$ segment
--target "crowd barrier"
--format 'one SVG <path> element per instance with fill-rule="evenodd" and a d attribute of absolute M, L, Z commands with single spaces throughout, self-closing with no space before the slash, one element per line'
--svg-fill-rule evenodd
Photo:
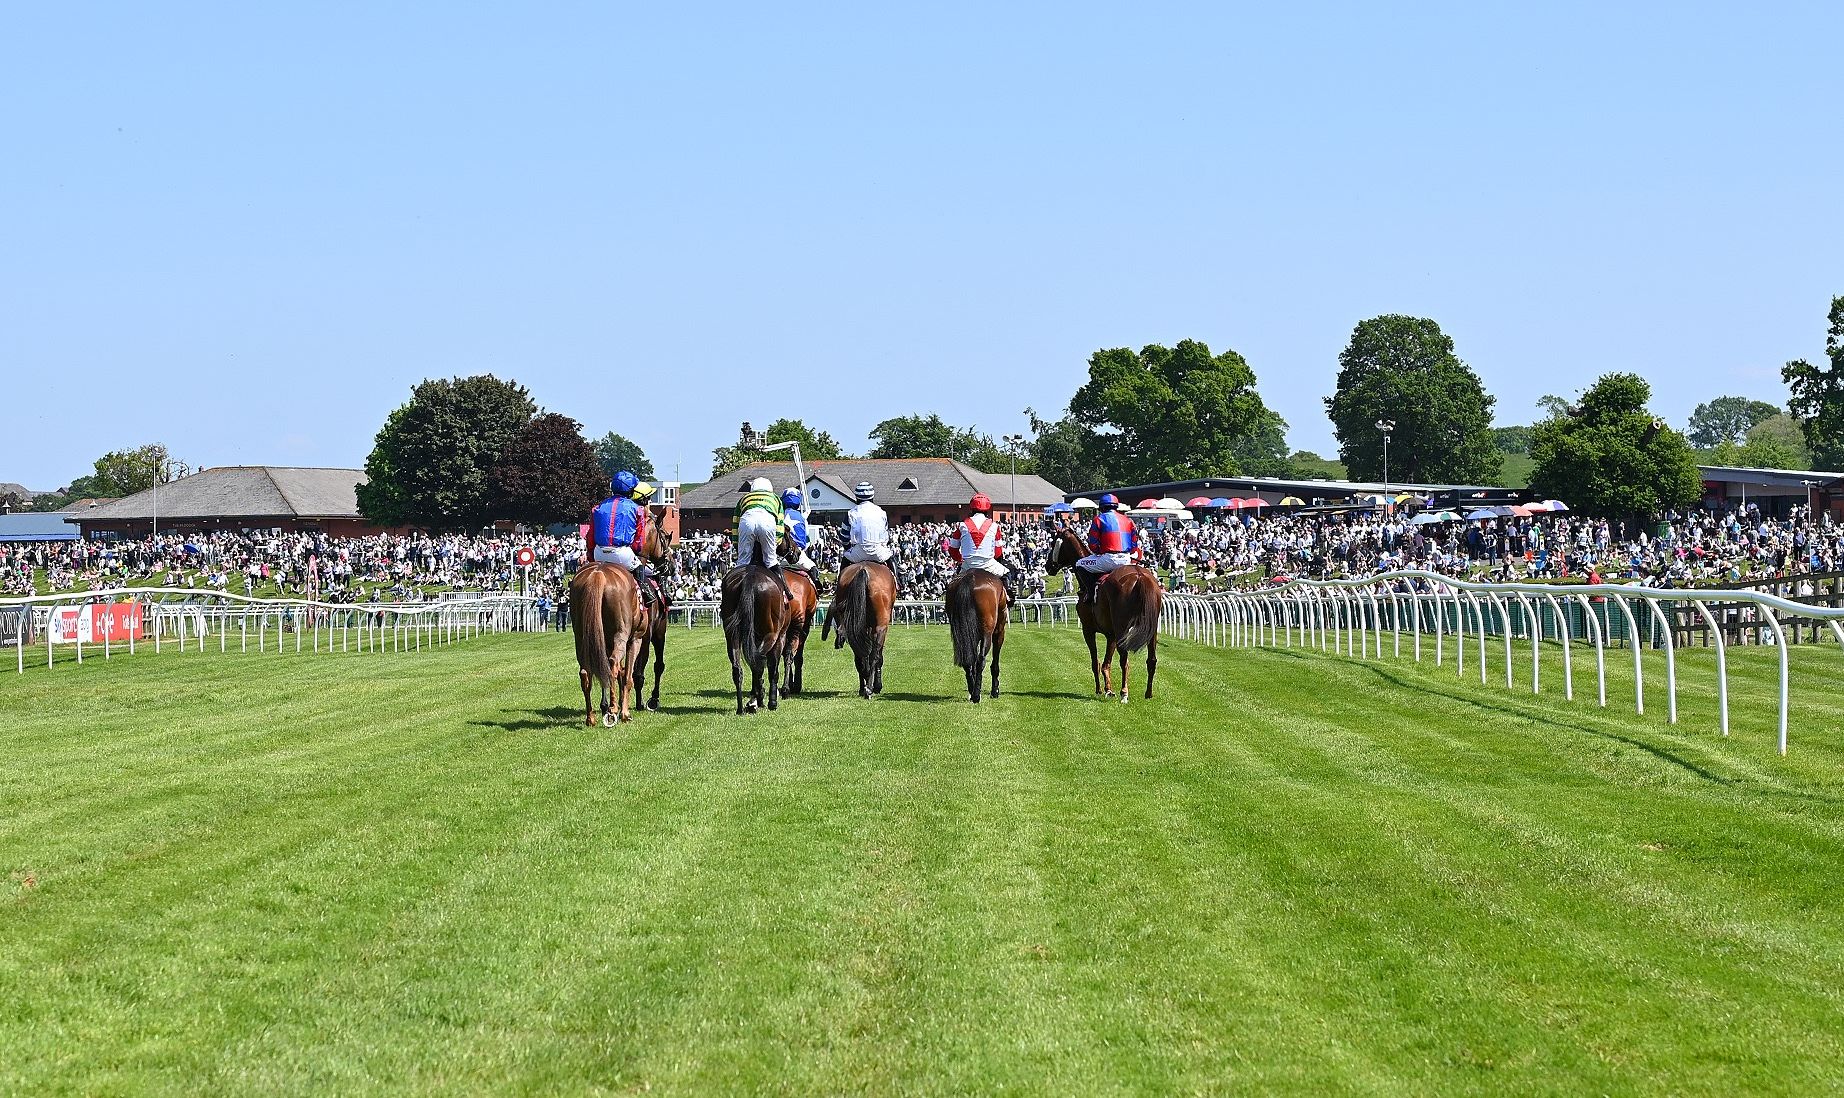
<path fill-rule="evenodd" d="M 0 599 L 0 647 L 15 647 L 17 672 L 25 672 L 28 652 L 43 648 L 46 666 L 54 666 L 58 649 L 74 652 L 76 663 L 100 654 L 106 660 L 125 649 L 130 655 L 151 644 L 156 653 L 175 645 L 180 652 L 230 651 L 285 651 L 383 653 L 446 645 L 483 634 L 537 630 L 543 626 L 534 598 L 506 595 L 415 603 L 342 604 L 300 599 L 267 599 L 184 588 L 132 588 Z"/>
<path fill-rule="evenodd" d="M 1022 625 L 1064 625 L 1074 621 L 1075 598 L 1071 596 L 1015 600 L 1010 606 L 1010 621 Z M 946 623 L 945 604 L 939 600 L 898 599 L 893 605 L 892 623 L 908 626 Z M 715 601 L 686 601 L 672 604 L 668 618 L 674 623 L 692 627 L 702 624 L 710 626 L 720 626 L 719 603 Z M 814 621 L 815 626 L 822 624 L 830 601 L 829 596 L 822 596 Z"/>
<path fill-rule="evenodd" d="M 1403 570 L 1355 580 L 1299 580 L 1265 589 L 1210 596 L 1168 595 L 1162 629 L 1171 635 L 1208 644 L 1231 646 L 1304 647 L 1362 658 L 1383 657 L 1386 641 L 1395 657 L 1401 657 L 1406 636 L 1416 662 L 1430 643 L 1437 667 L 1451 658 L 1458 674 L 1466 674 L 1467 649 L 1477 643 L 1476 663 L 1482 683 L 1487 682 L 1491 637 L 1502 645 L 1505 686 L 1514 687 L 1514 641 L 1528 641 L 1531 691 L 1542 692 L 1542 650 L 1546 642 L 1560 643 L 1564 696 L 1574 698 L 1572 644 L 1593 645 L 1600 705 L 1607 705 L 1607 652 L 1624 648 L 1631 651 L 1636 712 L 1645 712 L 1644 648 L 1662 651 L 1665 665 L 1667 720 L 1675 724 L 1678 713 L 1676 653 L 1684 636 L 1697 636 L 1715 650 L 1718 721 L 1724 737 L 1730 728 L 1726 649 L 1749 640 L 1778 649 L 1778 748 L 1787 751 L 1790 692 L 1789 623 L 1810 624 L 1814 637 L 1826 633 L 1844 646 L 1844 609 L 1799 602 L 1759 591 L 1711 589 L 1665 590 L 1626 585 L 1491 584 L 1462 581 L 1424 571 Z M 1693 613 L 1704 625 L 1700 634 L 1674 628 L 1674 616 Z"/>

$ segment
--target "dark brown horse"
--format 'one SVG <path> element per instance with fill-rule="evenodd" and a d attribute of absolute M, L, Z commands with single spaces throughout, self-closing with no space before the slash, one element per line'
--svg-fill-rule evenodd
<path fill-rule="evenodd" d="M 1090 652 L 1096 693 L 1112 695 L 1111 666 L 1115 653 L 1119 652 L 1121 681 L 1120 702 L 1128 702 L 1128 656 L 1144 647 L 1147 676 L 1145 698 L 1151 699 L 1157 663 L 1157 642 L 1162 593 L 1155 574 L 1140 565 L 1127 565 L 1107 574 L 1096 584 L 1088 604 L 1079 606 L 1078 614 Z M 1073 529 L 1060 525 L 1045 569 L 1051 575 L 1071 566 L 1086 554 L 1082 540 Z M 1098 632 L 1106 638 L 1106 651 L 1098 659 L 1095 637 Z"/>
<path fill-rule="evenodd" d="M 665 667 L 665 651 L 669 628 L 670 599 L 662 584 L 657 601 L 648 608 L 647 628 L 642 635 L 635 664 L 635 697 L 645 693 L 648 655 L 650 649 L 653 661 L 653 689 L 645 704 L 647 710 L 658 711 L 660 685 Z M 672 522 L 670 531 L 663 522 L 649 522 L 647 536 L 638 555 L 662 576 L 670 559 L 670 553 L 677 540 L 677 524 Z"/>
<path fill-rule="evenodd" d="M 753 713 L 764 705 L 772 711 L 778 706 L 780 665 L 787 630 L 788 602 L 775 578 L 761 565 L 751 564 L 732 568 L 723 578 L 720 610 L 736 695 L 737 714 Z M 746 662 L 751 670 L 751 696 L 745 708 L 741 669 Z M 768 679 L 765 699 L 763 679 L 765 671 Z"/>
<path fill-rule="evenodd" d="M 882 691 L 882 671 L 885 645 L 895 599 L 895 576 L 888 566 L 874 562 L 848 564 L 842 571 L 822 628 L 822 640 L 836 630 L 835 649 L 848 644 L 852 646 L 860 681 L 860 695 L 867 699 Z"/>
<path fill-rule="evenodd" d="M 945 599 L 956 665 L 964 669 L 970 701 L 980 702 L 983 673 L 988 654 L 991 658 L 991 696 L 999 696 L 1000 657 L 1008 618 L 1006 592 L 1001 578 L 980 569 L 972 569 L 955 577 L 946 588 Z"/>
<path fill-rule="evenodd" d="M 782 680 L 782 692 L 784 696 L 801 694 L 804 678 L 804 650 L 817 608 L 817 591 L 812 581 L 801 571 L 789 569 L 783 573 L 793 598 L 788 602 L 788 614 L 783 647 L 784 670 Z"/>
<path fill-rule="evenodd" d="M 585 725 L 595 725 L 591 699 L 591 681 L 601 683 L 600 710 L 604 727 L 632 719 L 629 696 L 641 639 L 646 630 L 646 615 L 639 602 L 635 580 L 625 568 L 611 563 L 589 562 L 579 569 L 569 585 L 569 602 L 581 685 L 585 701 Z"/>

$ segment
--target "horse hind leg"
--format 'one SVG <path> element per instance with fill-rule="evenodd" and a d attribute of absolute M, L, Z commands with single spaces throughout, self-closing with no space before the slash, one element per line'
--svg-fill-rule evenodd
<path fill-rule="evenodd" d="M 591 685 L 594 677 L 588 669 L 579 669 L 579 675 L 584 699 L 585 713 L 585 726 L 593 728 L 596 722 L 592 700 L 592 692 Z"/>
<path fill-rule="evenodd" d="M 1153 684 L 1157 663 L 1156 649 L 1157 645 L 1157 639 L 1155 634 L 1148 642 L 1145 659 L 1147 676 L 1144 698 L 1150 700 L 1153 696 Z"/>
<path fill-rule="evenodd" d="M 731 667 L 736 700 L 736 715 L 742 715 L 745 711 L 742 678 L 742 668 L 737 644 L 733 641 L 729 641 L 727 646 Z"/>
<path fill-rule="evenodd" d="M 1000 693 L 1000 655 L 1004 641 L 1004 630 L 1002 625 L 995 633 L 993 639 L 991 657 L 991 682 L 989 696 L 996 698 Z"/>
<path fill-rule="evenodd" d="M 1129 677 L 1129 664 L 1130 654 L 1122 648 L 1119 652 L 1120 674 L 1120 689 L 1119 700 L 1121 704 L 1128 704 L 1131 692 Z"/>
<path fill-rule="evenodd" d="M 665 668 L 664 646 L 665 642 L 663 637 L 654 637 L 651 643 L 654 663 L 653 672 L 653 683 L 651 693 L 646 703 L 646 708 L 651 711 L 659 711 L 660 686 Z"/>

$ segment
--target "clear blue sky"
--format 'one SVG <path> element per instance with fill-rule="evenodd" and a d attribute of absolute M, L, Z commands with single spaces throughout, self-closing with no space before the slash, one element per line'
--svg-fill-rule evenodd
<path fill-rule="evenodd" d="M 699 8 L 682 5 L 15 5 L 0 40 L 0 407 L 0 478 L 49 489 L 80 475 L 102 450 L 159 439 L 192 462 L 360 465 L 383 418 L 420 378 L 488 371 L 526 383 L 542 405 L 636 439 L 665 471 L 698 480 L 741 420 L 799 416 L 857 448 L 879 418 L 926 410 L 995 434 L 1023 428 L 1022 408 L 1060 409 L 1096 348 L 1196 338 L 1244 353 L 1298 448 L 1334 449 L 1322 402 L 1353 324 L 1385 311 L 1437 318 L 1498 399 L 1500 423 L 1528 422 L 1539 394 L 1576 391 L 1607 369 L 1637 369 L 1656 384 L 1655 409 L 1679 424 L 1698 401 L 1731 392 L 1782 402 L 1779 363 L 1820 354 L 1829 298 L 1844 291 L 1844 75 L 1840 5 L 1496 5 L 963 5 Z"/>

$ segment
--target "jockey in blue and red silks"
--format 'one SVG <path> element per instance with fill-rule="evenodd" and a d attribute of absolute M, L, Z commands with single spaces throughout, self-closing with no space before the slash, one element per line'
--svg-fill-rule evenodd
<path fill-rule="evenodd" d="M 591 542 L 590 549 L 592 560 L 620 565 L 635 575 L 644 601 L 650 601 L 648 592 L 658 595 L 654 573 L 639 557 L 635 547 L 645 545 L 648 517 L 646 507 L 635 498 L 640 484 L 634 473 L 624 470 L 617 473 L 610 483 L 613 495 L 595 508 L 590 521 Z"/>
<path fill-rule="evenodd" d="M 1098 512 L 1088 529 L 1087 542 L 1090 553 L 1076 562 L 1076 570 L 1079 586 L 1079 604 L 1085 605 L 1092 599 L 1093 591 L 1101 576 L 1121 567 L 1136 563 L 1142 553 L 1134 522 L 1113 494 L 1103 494 L 1098 501 Z"/>

